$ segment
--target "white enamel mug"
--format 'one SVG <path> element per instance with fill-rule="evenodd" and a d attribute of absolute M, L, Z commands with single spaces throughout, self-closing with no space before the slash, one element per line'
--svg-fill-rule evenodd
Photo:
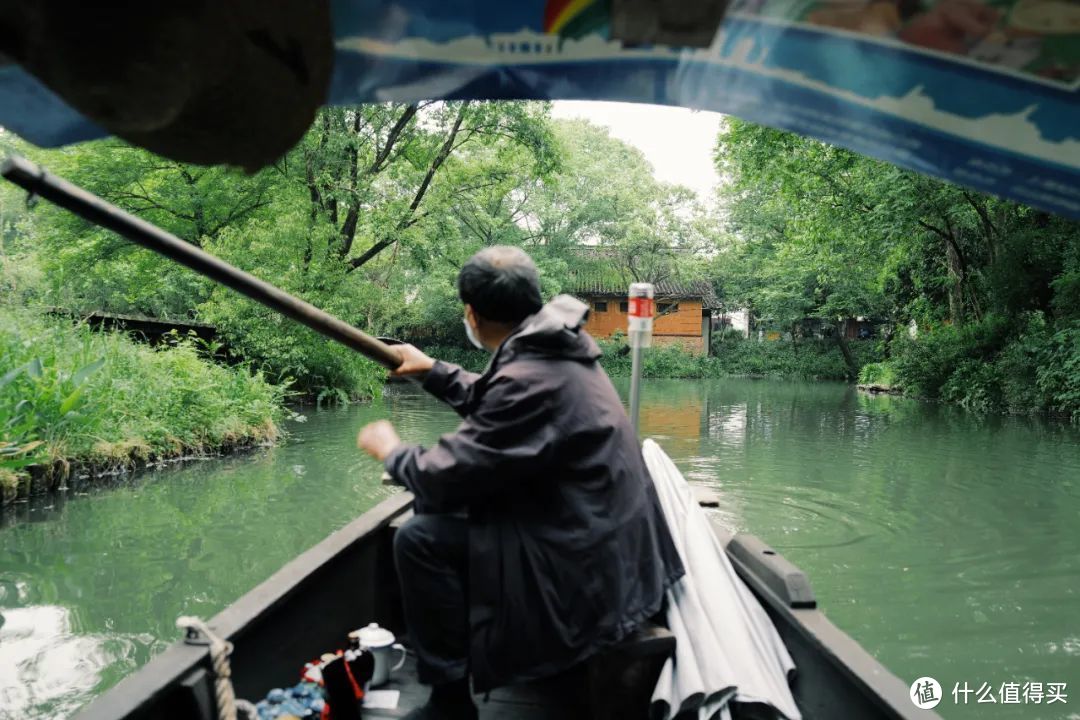
<path fill-rule="evenodd" d="M 401 668 L 406 658 L 406 651 L 403 645 L 395 642 L 395 636 L 389 630 L 382 628 L 376 623 L 371 623 L 367 626 L 349 633 L 348 637 L 362 649 L 371 653 L 375 662 L 373 675 L 369 683 L 370 687 L 377 687 L 386 683 L 389 679 L 390 673 Z M 393 651 L 398 651 L 401 655 L 395 665 L 391 666 L 391 656 Z"/>

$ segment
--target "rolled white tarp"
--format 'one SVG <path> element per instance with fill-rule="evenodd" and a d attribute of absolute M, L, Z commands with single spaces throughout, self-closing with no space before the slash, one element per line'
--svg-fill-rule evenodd
<path fill-rule="evenodd" d="M 769 704 L 788 720 L 802 720 L 787 680 L 796 667 L 764 609 L 736 573 L 704 512 L 696 503 L 692 490 L 672 461 L 653 440 L 644 441 L 643 454 L 652 477 L 670 530 L 687 573 L 667 594 L 667 622 L 677 641 L 674 656 L 665 663 L 653 695 L 650 715 L 653 720 L 667 720 L 681 712 L 696 710 L 699 720 L 730 719 L 729 702 Z"/>

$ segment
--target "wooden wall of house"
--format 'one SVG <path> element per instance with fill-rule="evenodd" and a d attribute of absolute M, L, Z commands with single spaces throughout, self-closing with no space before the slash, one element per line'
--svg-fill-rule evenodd
<path fill-rule="evenodd" d="M 669 342 L 678 342 L 695 351 L 703 352 L 705 348 L 702 333 L 702 302 L 698 300 L 679 300 L 677 310 L 655 318 L 653 332 L 658 344 L 665 344 Z M 626 333 L 628 324 L 628 313 L 621 307 L 626 301 L 626 297 L 615 297 L 605 298 L 592 297 L 583 299 L 590 305 L 591 311 L 585 329 L 595 337 L 603 338 L 609 337 L 619 330 Z M 598 309 L 598 303 L 606 303 L 606 310 Z M 674 301 L 660 301 L 665 303 Z M 658 302 L 658 316 L 660 311 Z"/>

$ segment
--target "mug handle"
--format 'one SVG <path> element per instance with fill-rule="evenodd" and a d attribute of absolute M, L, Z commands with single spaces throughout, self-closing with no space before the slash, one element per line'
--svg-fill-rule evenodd
<path fill-rule="evenodd" d="M 407 656 L 407 652 L 405 648 L 401 643 L 395 643 L 390 647 L 401 652 L 401 659 L 389 670 L 395 671 L 401 668 L 404 664 Z"/>

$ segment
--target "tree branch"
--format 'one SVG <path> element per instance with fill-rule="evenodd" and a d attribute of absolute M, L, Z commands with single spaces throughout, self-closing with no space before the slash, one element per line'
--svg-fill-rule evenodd
<path fill-rule="evenodd" d="M 436 173 L 452 152 L 455 140 L 460 130 L 470 101 L 464 101 L 460 108 L 451 130 L 439 151 L 431 163 L 409 206 L 407 213 L 398 224 L 394 235 L 383 238 L 357 258 L 353 258 L 349 263 L 348 272 L 362 266 L 375 257 L 383 250 L 398 240 L 396 233 L 405 229 L 416 222 L 412 217 L 424 198 Z"/>
<path fill-rule="evenodd" d="M 377 153 L 366 173 L 370 175 L 380 172 L 385 166 L 386 161 L 402 133 L 418 111 L 418 105 L 414 103 L 407 106 L 388 134 L 385 144 Z"/>
<path fill-rule="evenodd" d="M 991 263 L 994 261 L 997 253 L 996 238 L 998 235 L 998 231 L 984 205 L 976 202 L 976 200 L 969 191 L 963 189 L 962 193 L 965 199 L 971 207 L 975 210 L 981 221 L 989 250 Z"/>
<path fill-rule="evenodd" d="M 340 230 L 341 243 L 339 249 L 339 256 L 343 258 L 348 256 L 354 241 L 358 223 L 360 208 L 360 203 L 357 194 L 357 188 L 359 153 L 355 143 L 360 131 L 362 113 L 357 111 L 354 117 L 353 126 L 354 139 L 350 146 L 348 153 L 349 171 L 349 181 L 348 190 L 352 197 L 345 220 Z"/>

